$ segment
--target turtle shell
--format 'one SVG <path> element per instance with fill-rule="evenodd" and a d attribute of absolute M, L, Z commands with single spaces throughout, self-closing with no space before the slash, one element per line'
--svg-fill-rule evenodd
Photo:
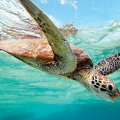
<path fill-rule="evenodd" d="M 47 39 L 43 38 L 45 39 L 31 39 L 17 40 L 13 40 L 9 41 L 5 40 L 6 41 L 0 41 L 0 49 L 16 57 L 22 57 L 25 61 L 25 59 L 29 60 L 27 59 L 33 60 L 31 59 L 35 60 L 35 59 L 43 61 L 41 62 L 46 61 L 54 61 L 54 54 L 51 48 L 51 47 L 47 41 Z M 73 45 L 70 45 L 71 48 L 73 52 L 77 59 L 77 67 L 81 68 L 82 67 L 87 66 L 85 65 L 90 65 L 92 68 L 92 62 L 88 55 L 84 52 L 85 51 Z"/>

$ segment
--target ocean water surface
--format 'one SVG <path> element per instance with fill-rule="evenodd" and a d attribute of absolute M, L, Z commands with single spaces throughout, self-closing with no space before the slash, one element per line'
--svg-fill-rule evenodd
<path fill-rule="evenodd" d="M 114 120 L 120 120 L 120 99 L 113 103 L 105 101 L 96 97 L 88 91 L 87 92 L 86 88 L 79 83 L 75 81 L 71 80 L 67 80 L 48 74 L 44 72 L 31 67 L 2 51 L 0 53 L 0 120 L 67 120 L 65 119 L 74 120 L 107 120 L 105 119 Z M 95 25 L 77 26 L 79 32 L 74 36 L 71 35 L 67 38 L 69 42 L 85 50 L 92 60 L 95 65 L 100 61 L 109 56 L 116 53 L 120 52 L 120 21 L 114 21 L 99 25 Z M 107 76 L 107 77 L 115 82 L 120 90 L 120 70 L 117 71 Z M 3 25 L 0 21 L 0 28 Z M 0 18 L 1 22 L 2 20 L 4 18 Z M 7 24 L 7 18 L 5 22 Z M 3 0 L 6 1 L 8 0 Z"/>

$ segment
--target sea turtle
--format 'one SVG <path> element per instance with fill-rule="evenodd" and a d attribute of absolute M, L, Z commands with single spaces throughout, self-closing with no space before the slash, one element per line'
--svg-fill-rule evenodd
<path fill-rule="evenodd" d="M 56 76 L 69 78 L 73 80 L 75 80 L 83 84 L 89 91 L 98 96 L 106 100 L 113 101 L 119 98 L 120 93 L 114 82 L 108 79 L 105 75 L 107 75 L 115 71 L 120 68 L 120 52 L 116 54 L 105 59 L 97 64 L 94 69 L 92 61 L 86 53 L 81 49 L 76 47 L 76 46 L 69 44 L 59 30 L 47 16 L 35 5 L 29 0 L 19 0 L 19 1 L 24 7 L 32 17 L 31 18 L 36 21 L 36 22 L 39 27 L 34 28 L 34 31 L 40 29 L 44 32 L 46 38 L 41 38 L 29 35 L 22 36 L 21 40 L 13 40 L 8 41 L 1 38 L 0 45 L 0 49 L 8 53 L 29 65 L 33 67 L 47 72 Z M 14 36 L 17 35 L 15 31 L 14 32 Z"/>

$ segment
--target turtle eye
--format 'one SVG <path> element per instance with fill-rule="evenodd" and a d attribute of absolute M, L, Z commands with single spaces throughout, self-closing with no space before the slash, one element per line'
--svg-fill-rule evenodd
<path fill-rule="evenodd" d="M 109 90 L 110 92 L 114 90 L 114 88 L 113 84 L 109 83 L 107 85 L 108 92 Z"/>

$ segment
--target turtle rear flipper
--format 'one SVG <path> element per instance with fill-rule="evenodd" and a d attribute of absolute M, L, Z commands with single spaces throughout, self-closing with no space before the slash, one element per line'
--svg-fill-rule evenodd
<path fill-rule="evenodd" d="M 49 43 L 52 48 L 53 51 L 55 56 L 55 57 L 54 61 L 58 63 L 54 65 L 50 64 L 50 66 L 51 70 L 56 71 L 57 74 L 61 74 L 71 72 L 76 68 L 76 63 L 77 65 L 76 59 L 68 43 L 64 37 L 63 36 L 58 29 L 48 17 L 38 8 L 29 0 L 19 0 L 25 8 L 30 14 L 42 29 L 44 32 L 45 36 L 46 36 Z M 47 67 L 43 65 L 44 69 L 47 69 Z"/>
<path fill-rule="evenodd" d="M 96 70 L 100 73 L 104 75 L 107 75 L 112 73 L 120 68 L 120 51 L 119 53 L 112 55 L 112 56 L 105 59 L 99 62 L 95 67 Z"/>

